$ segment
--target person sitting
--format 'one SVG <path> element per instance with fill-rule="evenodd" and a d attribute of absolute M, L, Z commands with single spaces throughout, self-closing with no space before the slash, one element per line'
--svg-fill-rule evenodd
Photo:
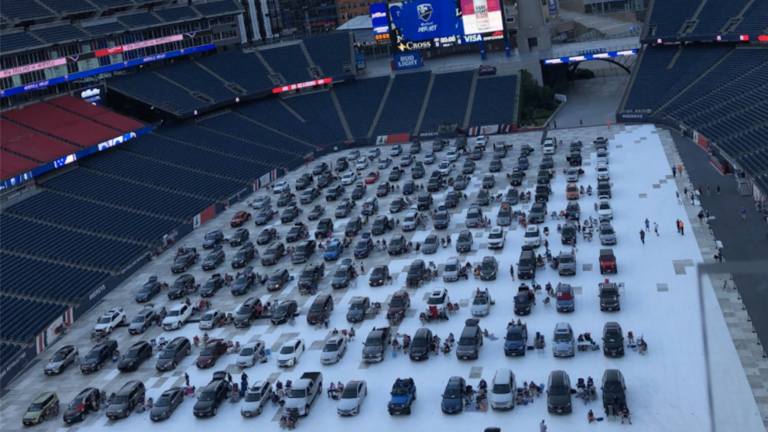
<path fill-rule="evenodd" d="M 331 398 L 334 396 L 336 389 L 335 383 L 331 382 L 330 385 L 327 390 L 327 395 L 330 399 Z"/>
<path fill-rule="evenodd" d="M 477 280 L 480 277 L 481 273 L 480 267 L 476 267 L 474 271 L 474 276 Z"/>
<path fill-rule="evenodd" d="M 585 190 L 582 184 L 579 188 L 580 193 L 583 194 L 585 193 Z"/>
<path fill-rule="evenodd" d="M 592 194 L 592 188 L 590 184 L 587 189 L 587 194 L 590 195 Z"/>
<path fill-rule="evenodd" d="M 586 385 L 584 379 L 582 378 L 578 378 L 578 381 L 576 387 L 579 389 L 586 389 Z"/>
<path fill-rule="evenodd" d="M 458 313 L 460 309 L 458 303 L 454 303 L 453 310 L 454 308 L 454 313 Z"/>
<path fill-rule="evenodd" d="M 397 339 L 393 339 L 392 344 L 394 350 L 398 350 L 400 347 L 400 345 Z"/>
<path fill-rule="evenodd" d="M 478 389 L 481 390 L 487 389 L 487 382 L 483 379 L 481 379 L 478 386 Z"/>
<path fill-rule="evenodd" d="M 337 387 L 337 393 L 343 393 L 344 389 L 344 385 L 340 380 L 337 384 L 336 389 Z"/>
<path fill-rule="evenodd" d="M 589 342 L 593 342 L 592 337 L 591 339 L 591 334 L 589 332 L 585 332 L 587 333 L 584 333 L 584 339 Z"/>
<path fill-rule="evenodd" d="M 596 419 L 594 414 L 592 410 L 589 410 L 588 415 L 588 423 L 596 422 Z"/>
<path fill-rule="evenodd" d="M 542 392 L 541 388 L 532 381 L 531 382 L 528 387 L 529 391 L 537 396 L 540 396 Z"/>
<path fill-rule="evenodd" d="M 624 424 L 625 418 L 631 425 L 631 418 L 630 413 L 627 406 L 625 405 L 624 405 L 621 410 L 621 423 Z"/>
<path fill-rule="evenodd" d="M 207 344 L 210 338 L 207 332 L 205 332 L 203 336 L 203 344 Z"/>
<path fill-rule="evenodd" d="M 196 388 L 193 386 L 187 386 L 184 391 L 186 396 L 191 396 L 195 394 Z"/>
<path fill-rule="evenodd" d="M 153 408 L 153 397 L 152 399 L 151 397 L 147 399 L 146 403 L 146 407 L 149 411 L 150 410 Z"/>
<path fill-rule="evenodd" d="M 193 343 L 195 347 L 199 346 L 200 342 L 200 340 L 199 336 L 195 335 L 193 339 Z"/>
<path fill-rule="evenodd" d="M 594 386 L 594 382 L 592 377 L 590 376 L 588 376 L 587 383 L 587 387 L 589 388 L 593 388 Z"/>
<path fill-rule="evenodd" d="M 554 298 L 555 294 L 553 288 L 550 282 L 547 282 L 546 287 L 546 291 L 549 296 L 553 296 Z"/>
<path fill-rule="evenodd" d="M 483 330 L 483 336 L 487 338 L 489 337 L 489 333 L 487 329 L 487 328 Z"/>

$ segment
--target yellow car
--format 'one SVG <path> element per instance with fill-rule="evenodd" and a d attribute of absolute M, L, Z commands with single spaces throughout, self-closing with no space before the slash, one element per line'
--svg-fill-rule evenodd
<path fill-rule="evenodd" d="M 45 421 L 47 418 L 58 415 L 59 400 L 55 392 L 45 392 L 41 394 L 31 403 L 23 417 L 23 424 L 26 426 L 35 425 Z"/>

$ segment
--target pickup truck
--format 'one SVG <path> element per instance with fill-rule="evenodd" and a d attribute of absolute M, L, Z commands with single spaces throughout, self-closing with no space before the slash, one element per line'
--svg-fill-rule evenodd
<path fill-rule="evenodd" d="M 612 249 L 601 249 L 599 257 L 600 272 L 601 274 L 610 273 L 617 273 L 617 267 L 616 258 L 614 254 Z"/>
<path fill-rule="evenodd" d="M 300 416 L 307 416 L 310 412 L 310 408 L 322 391 L 323 385 L 323 377 L 321 372 L 306 372 L 295 382 L 287 393 L 286 397 L 285 408 L 296 413 Z"/>
<path fill-rule="evenodd" d="M 390 333 L 390 327 L 383 327 L 381 328 L 375 329 L 369 333 L 364 343 L 363 354 L 363 361 L 367 363 L 380 362 L 384 360 L 384 355 L 388 345 L 389 345 Z"/>
<path fill-rule="evenodd" d="M 397 379 L 394 384 L 391 393 L 391 399 L 388 405 L 388 411 L 390 415 L 403 414 L 411 415 L 411 406 L 414 400 L 415 401 L 417 396 L 416 391 L 416 387 L 412 378 L 405 379 Z"/>

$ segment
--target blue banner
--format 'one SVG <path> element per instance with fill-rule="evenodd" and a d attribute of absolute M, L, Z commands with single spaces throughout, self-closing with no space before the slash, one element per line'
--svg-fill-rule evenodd
<path fill-rule="evenodd" d="M 43 81 L 4 90 L 0 90 L 0 98 L 22 93 L 28 91 L 41 89 L 50 86 L 91 76 L 140 65 L 146 63 L 180 56 L 202 51 L 212 50 L 217 47 L 213 44 L 206 45 L 179 50 L 114 64 L 102 67 L 79 72 Z"/>
<path fill-rule="evenodd" d="M 417 51 L 412 52 L 395 54 L 394 58 L 395 70 L 399 70 L 421 68 L 423 65 L 423 59 L 421 53 Z"/>
<path fill-rule="evenodd" d="M 388 34 L 389 30 L 389 25 L 387 17 L 387 5 L 384 3 L 376 3 L 370 5 L 370 10 L 372 22 L 373 31 L 374 35 Z"/>
<path fill-rule="evenodd" d="M 554 16 L 558 14 L 558 9 L 557 0 L 548 0 L 549 14 L 550 16 Z"/>

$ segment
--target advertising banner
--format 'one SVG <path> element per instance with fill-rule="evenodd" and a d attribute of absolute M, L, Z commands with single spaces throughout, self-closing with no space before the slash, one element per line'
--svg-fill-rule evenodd
<path fill-rule="evenodd" d="M 0 78 L 5 78 L 21 74 L 63 65 L 67 63 L 67 58 L 61 58 L 59 59 L 51 60 L 39 63 L 27 65 L 0 71 Z"/>
<path fill-rule="evenodd" d="M 399 52 L 429 49 L 441 45 L 446 46 L 457 43 L 458 38 L 464 34 L 463 22 L 459 19 L 460 11 L 456 10 L 455 3 L 444 1 L 440 2 L 428 0 L 414 0 L 416 1 L 390 3 L 388 7 L 389 15 L 392 26 L 392 40 Z"/>
<path fill-rule="evenodd" d="M 399 70 L 421 68 L 423 65 L 423 60 L 422 56 L 420 52 L 416 51 L 417 52 L 401 53 L 395 54 L 394 58 L 395 70 Z"/>
<path fill-rule="evenodd" d="M 464 30 L 463 34 L 469 35 L 474 34 L 501 31 L 504 29 L 504 22 L 502 14 L 500 0 L 461 0 L 461 5 L 462 19 Z"/>
<path fill-rule="evenodd" d="M 384 3 L 375 3 L 370 6 L 371 15 L 373 31 L 374 35 L 380 35 L 389 33 L 389 23 L 387 17 L 387 5 Z"/>
<path fill-rule="evenodd" d="M 549 16 L 554 16 L 558 14 L 558 9 L 557 0 L 548 0 Z"/>
<path fill-rule="evenodd" d="M 0 390 L 4 390 L 13 380 L 36 356 L 36 350 L 35 346 L 29 346 L 22 349 L 9 359 L 3 363 L 2 368 L 0 371 Z"/>

